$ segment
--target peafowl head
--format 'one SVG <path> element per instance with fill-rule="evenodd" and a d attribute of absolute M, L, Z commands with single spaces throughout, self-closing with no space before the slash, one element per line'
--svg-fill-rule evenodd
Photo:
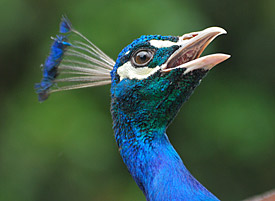
<path fill-rule="evenodd" d="M 229 55 L 223 54 L 216 54 L 200 57 L 203 51 L 211 41 L 219 35 L 227 33 L 224 29 L 217 27 L 212 27 L 198 32 L 194 32 L 180 36 L 145 35 L 135 40 L 123 49 L 115 62 L 79 32 L 73 28 L 67 17 L 63 17 L 60 26 L 60 33 L 54 38 L 50 53 L 43 66 L 43 77 L 41 83 L 35 85 L 40 101 L 47 99 L 50 93 L 58 91 L 103 85 L 111 83 L 112 111 L 114 123 L 121 120 L 124 121 L 140 122 L 143 129 L 166 128 L 177 113 L 183 102 L 187 100 L 201 80 L 211 68 L 230 57 Z M 64 83 L 64 87 L 59 85 Z"/>
<path fill-rule="evenodd" d="M 155 129 L 166 128 L 171 121 L 175 116 L 183 102 L 187 100 L 201 80 L 212 67 L 229 58 L 229 55 L 221 54 L 217 54 L 201 57 L 200 56 L 208 44 L 218 35 L 226 33 L 224 29 L 216 27 L 212 27 L 199 32 L 190 33 L 179 37 L 175 36 L 168 36 L 152 35 L 142 36 L 123 49 L 117 58 L 116 63 L 111 73 L 112 81 L 111 91 L 112 95 L 112 111 L 114 115 L 119 115 L 112 119 L 116 120 L 121 114 L 125 114 L 123 118 L 131 117 L 133 122 L 142 122 L 142 129 Z"/>
<path fill-rule="evenodd" d="M 202 31 L 194 32 L 180 36 L 145 35 L 135 40 L 121 51 L 115 62 L 78 31 L 73 28 L 67 17 L 63 17 L 60 26 L 60 30 L 51 47 L 50 53 L 43 66 L 43 77 L 41 82 L 35 85 L 40 101 L 47 99 L 50 93 L 58 91 L 103 85 L 111 83 L 112 112 L 115 129 L 118 122 L 120 124 L 126 123 L 144 130 L 165 129 L 176 115 L 184 101 L 188 99 L 196 87 L 211 68 L 230 57 L 229 55 L 223 54 L 216 54 L 200 57 L 203 51 L 211 41 L 219 35 L 227 33 L 224 29 L 217 27 L 208 28 Z M 69 83 L 69 85 L 61 86 L 56 86 L 63 83 Z"/>

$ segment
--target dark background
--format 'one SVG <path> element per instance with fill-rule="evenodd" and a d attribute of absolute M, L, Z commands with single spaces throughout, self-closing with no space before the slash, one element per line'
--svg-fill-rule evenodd
<path fill-rule="evenodd" d="M 228 35 L 220 36 L 209 46 L 204 54 L 216 52 L 228 53 L 232 55 L 230 59 L 214 68 L 183 108 L 168 131 L 171 142 L 182 157 L 187 167 L 197 179 L 222 200 L 239 200 L 275 188 L 275 97 L 274 86 L 275 64 L 274 57 L 275 35 L 275 0 L 252 0 L 238 1 L 204 0 L 184 1 L 177 0 L 125 1 L 103 0 L 99 1 L 89 0 L 76 1 L 70 0 L 48 1 L 26 0 L 1 0 L 0 5 L 0 64 L 1 68 L 0 91 L 0 201 L 74 201 L 78 200 L 107 201 L 140 201 L 145 199 L 126 169 L 118 153 L 113 136 L 111 116 L 109 112 L 110 100 L 109 86 L 84 89 L 53 94 L 46 102 L 40 104 L 33 89 L 34 83 L 39 82 L 42 74 L 40 67 L 49 51 L 51 41 L 50 37 L 57 33 L 61 15 L 66 14 L 71 20 L 75 28 L 86 36 L 114 59 L 122 48 L 141 35 L 146 34 L 178 35 L 212 26 L 220 26 L 228 30 Z"/>

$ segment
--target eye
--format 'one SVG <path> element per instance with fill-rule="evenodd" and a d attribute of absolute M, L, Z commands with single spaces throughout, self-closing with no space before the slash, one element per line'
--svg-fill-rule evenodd
<path fill-rule="evenodd" d="M 131 59 L 132 63 L 132 65 L 136 66 L 137 67 L 142 67 L 146 65 L 151 61 L 153 57 L 154 51 L 149 49 L 148 50 L 144 49 L 140 50 L 139 50 L 134 53 Z"/>

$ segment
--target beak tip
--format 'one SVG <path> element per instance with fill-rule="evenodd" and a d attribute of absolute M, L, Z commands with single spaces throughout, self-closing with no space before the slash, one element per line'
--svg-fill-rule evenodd
<path fill-rule="evenodd" d="M 220 33 L 223 34 L 227 34 L 227 31 L 225 29 L 218 27 L 216 27 L 220 29 Z"/>
<path fill-rule="evenodd" d="M 224 29 L 220 27 L 210 27 L 208 28 L 203 31 L 210 33 L 217 33 L 217 37 L 218 35 L 227 34 L 227 31 Z"/>
<path fill-rule="evenodd" d="M 223 62 L 231 57 L 231 55 L 227 54 L 218 53 L 216 54 L 210 55 L 205 58 L 207 58 L 206 61 L 211 65 L 207 65 L 209 66 L 205 68 L 208 70 L 210 70 L 211 69 L 218 64 L 222 62 Z"/>

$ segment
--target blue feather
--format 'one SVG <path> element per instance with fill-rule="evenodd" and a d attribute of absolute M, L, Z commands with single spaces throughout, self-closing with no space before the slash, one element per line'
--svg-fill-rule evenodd
<path fill-rule="evenodd" d="M 117 83 L 113 84 L 111 88 L 112 100 L 111 110 L 113 118 L 113 128 L 115 133 L 115 137 L 123 160 L 134 179 L 146 197 L 148 201 L 159 201 L 176 200 L 180 201 L 184 200 L 201 201 L 206 200 L 217 201 L 218 199 L 194 178 L 185 167 L 180 157 L 171 145 L 165 132 L 167 127 L 175 116 L 181 106 L 190 96 L 195 87 L 199 85 L 200 81 L 206 74 L 205 72 L 197 72 L 192 75 L 187 75 L 181 79 L 186 82 L 174 82 L 184 71 L 184 69 L 178 69 L 166 77 L 161 77 L 158 73 L 145 80 L 135 80 L 125 79 Z M 159 97 L 168 97 L 160 103 Z M 146 91 L 146 97 L 143 92 Z"/>
<path fill-rule="evenodd" d="M 59 30 L 60 34 L 58 34 L 52 43 L 49 56 L 46 59 L 43 66 L 43 77 L 40 83 L 34 85 L 40 102 L 41 102 L 47 99 L 50 93 L 57 91 L 67 90 L 100 85 L 109 84 L 110 82 L 110 75 L 109 71 L 113 68 L 114 61 L 104 54 L 93 44 L 85 37 L 80 33 L 72 29 L 71 23 L 67 17 L 63 16 L 60 25 Z M 52 89 L 53 86 L 57 86 L 56 82 L 69 83 L 73 83 L 77 82 L 77 84 L 66 85 L 61 87 L 56 87 L 56 89 Z M 69 42 L 69 35 L 74 34 L 81 39 L 73 42 Z M 62 72 L 63 77 L 58 77 Z M 74 76 L 76 75 L 82 75 L 80 76 Z"/>
<path fill-rule="evenodd" d="M 36 93 L 37 91 L 39 98 L 38 96 L 40 103 L 48 98 L 48 92 L 49 88 L 53 85 L 53 80 L 57 77 L 58 73 L 58 67 L 63 57 L 67 47 L 71 45 L 67 41 L 67 37 L 62 35 L 57 35 L 53 42 L 51 46 L 51 50 L 49 55 L 45 61 L 44 65 L 43 66 L 43 77 L 41 82 L 35 85 Z"/>
<path fill-rule="evenodd" d="M 66 16 L 62 16 L 61 22 L 60 24 L 60 28 L 59 32 L 62 33 L 68 33 L 72 31 L 72 25 L 70 21 Z"/>

